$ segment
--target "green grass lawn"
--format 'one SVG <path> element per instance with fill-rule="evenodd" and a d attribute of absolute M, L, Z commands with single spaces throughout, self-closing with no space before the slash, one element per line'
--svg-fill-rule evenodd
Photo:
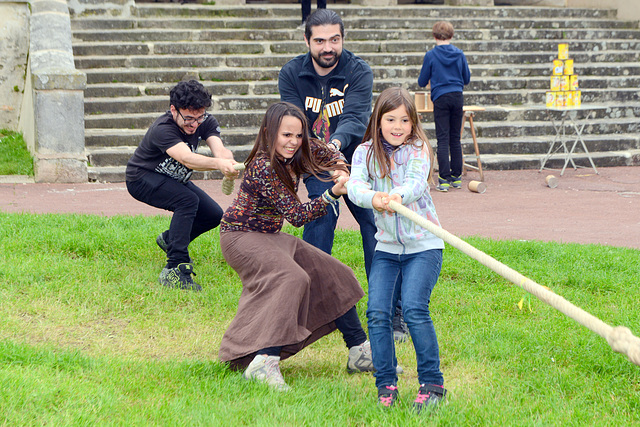
<path fill-rule="evenodd" d="M 155 242 L 156 235 L 168 226 L 168 217 L 0 214 L 0 425 L 309 425 L 453 425 L 574 425 L 626 426 L 640 423 L 640 368 L 610 349 L 605 340 L 454 249 L 446 248 L 442 275 L 432 297 L 431 309 L 438 336 L 448 401 L 436 414 L 416 415 L 409 409 L 418 387 L 412 343 L 398 344 L 398 358 L 406 373 L 400 377 L 400 404 L 389 411 L 377 407 L 374 380 L 370 374 L 348 375 L 345 370 L 347 351 L 338 333 L 324 338 L 280 365 L 292 392 L 276 393 L 263 385 L 248 382 L 216 360 L 221 337 L 235 313 L 241 285 L 234 271 L 226 265 L 220 251 L 217 230 L 200 237 L 190 247 L 202 293 L 165 289 L 156 283 L 165 260 Z M 468 238 L 464 240 L 611 325 L 628 326 L 636 336 L 640 334 L 640 251 L 602 246 Z M 358 232 L 342 231 L 337 234 L 334 255 L 352 267 L 367 289 Z M 365 325 L 366 296 L 357 306 Z M 301 231 L 289 227 L 287 231 L 300 236 Z"/>
<path fill-rule="evenodd" d="M 0 175 L 25 175 L 34 176 L 33 164 L 33 160 L 28 150 L 21 134 L 4 129 L 0 129 Z"/>

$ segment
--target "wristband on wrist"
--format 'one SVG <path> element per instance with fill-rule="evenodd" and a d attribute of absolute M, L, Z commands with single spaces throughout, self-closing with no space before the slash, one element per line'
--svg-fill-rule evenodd
<path fill-rule="evenodd" d="M 329 196 L 336 200 L 340 197 L 339 196 L 333 193 L 332 188 L 330 188 L 325 191 L 327 191 Z"/>
<path fill-rule="evenodd" d="M 333 197 L 330 193 L 330 190 L 326 190 L 322 195 L 321 197 L 326 204 L 332 204 L 336 202 L 337 202 L 337 197 Z"/>

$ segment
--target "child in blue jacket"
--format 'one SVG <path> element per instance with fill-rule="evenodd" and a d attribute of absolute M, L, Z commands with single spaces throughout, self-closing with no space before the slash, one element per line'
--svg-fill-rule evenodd
<path fill-rule="evenodd" d="M 395 213 L 388 205 L 391 200 L 401 203 L 439 226 L 439 222 L 429 191 L 429 182 L 432 170 L 432 151 L 420 124 L 413 99 L 407 90 L 394 86 L 383 91 L 378 98 L 362 143 L 354 152 L 347 194 L 356 205 L 374 210 L 377 243 L 369 279 L 367 316 L 379 404 L 392 407 L 398 397 L 395 348 L 393 338 L 392 319 L 398 299 L 401 298 L 403 313 L 416 351 L 418 379 L 420 384 L 414 407 L 417 411 L 439 403 L 446 395 L 440 365 L 438 342 L 429 311 L 430 296 L 440 274 L 444 241 L 413 222 Z"/>
<path fill-rule="evenodd" d="M 463 158 L 460 140 L 463 115 L 463 87 L 470 82 L 470 70 L 464 53 L 458 48 L 450 44 L 454 34 L 454 29 L 451 23 L 444 21 L 439 21 L 434 24 L 432 32 L 435 39 L 436 47 L 425 54 L 422 68 L 418 80 L 419 86 L 424 87 L 431 81 L 431 96 L 434 106 L 434 118 L 437 141 L 437 155 L 439 176 L 437 190 L 445 192 L 451 187 L 456 188 L 461 188 L 461 178 L 463 163 Z"/>

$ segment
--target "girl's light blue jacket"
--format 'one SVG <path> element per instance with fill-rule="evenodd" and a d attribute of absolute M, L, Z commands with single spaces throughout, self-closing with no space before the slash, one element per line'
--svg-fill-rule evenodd
<path fill-rule="evenodd" d="M 373 209 L 372 200 L 375 193 L 379 191 L 391 194 L 399 193 L 402 197 L 402 204 L 435 224 L 440 225 L 432 199 L 429 192 L 428 176 L 430 168 L 430 160 L 427 150 L 408 145 L 399 146 L 393 153 L 390 176 L 381 179 L 378 165 L 374 163 L 375 172 L 370 177 L 366 162 L 366 157 L 373 141 L 367 141 L 358 146 L 353 154 L 351 175 L 348 186 L 348 195 L 351 201 L 360 207 Z M 380 212 L 373 210 L 376 225 L 378 230 L 376 234 L 377 243 L 376 250 L 398 254 L 408 254 L 433 249 L 444 249 L 444 241 L 412 221 L 397 213 Z"/>

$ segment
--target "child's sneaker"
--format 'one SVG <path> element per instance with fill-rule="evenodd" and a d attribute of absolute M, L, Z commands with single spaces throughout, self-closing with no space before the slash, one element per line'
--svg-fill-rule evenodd
<path fill-rule="evenodd" d="M 378 404 L 387 407 L 392 407 L 396 402 L 398 398 L 398 390 L 397 386 L 392 385 L 390 386 L 383 386 L 378 389 Z"/>
<path fill-rule="evenodd" d="M 438 185 L 436 186 L 436 190 L 443 192 L 448 192 L 450 185 L 449 181 L 440 177 L 438 179 Z"/>
<path fill-rule="evenodd" d="M 265 383 L 269 386 L 279 391 L 287 391 L 291 389 L 286 383 L 281 373 L 279 366 L 280 357 L 278 356 L 256 355 L 243 374 L 243 378 L 250 380 L 254 380 Z"/>
<path fill-rule="evenodd" d="M 462 187 L 462 185 L 461 176 L 455 176 L 453 175 L 452 174 L 451 179 L 449 182 L 451 187 L 455 188 L 456 189 L 461 189 Z"/>
<path fill-rule="evenodd" d="M 417 396 L 413 404 L 414 410 L 418 413 L 430 407 L 435 408 L 443 399 L 444 401 L 447 391 L 443 386 L 430 384 L 422 384 L 419 389 Z"/>
<path fill-rule="evenodd" d="M 188 290 L 201 291 L 203 288 L 192 280 L 191 275 L 195 275 L 192 264 L 188 263 L 182 263 L 174 268 L 163 268 L 159 277 L 159 283 L 166 287 Z"/>

